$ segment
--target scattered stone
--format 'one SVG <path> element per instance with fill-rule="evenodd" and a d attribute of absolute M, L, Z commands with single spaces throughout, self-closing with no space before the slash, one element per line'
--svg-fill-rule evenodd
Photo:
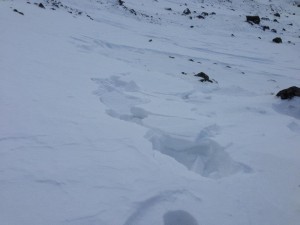
<path fill-rule="evenodd" d="M 174 59 L 176 57 L 170 56 L 169 57 L 169 58 Z"/>
<path fill-rule="evenodd" d="M 189 8 L 187 8 L 183 11 L 183 15 L 187 15 L 191 14 L 191 12 Z"/>
<path fill-rule="evenodd" d="M 287 25 L 293 26 L 293 24 L 291 23 Z"/>
<path fill-rule="evenodd" d="M 295 86 L 292 86 L 292 87 L 285 89 L 282 90 L 277 93 L 276 96 L 281 98 L 282 99 L 291 99 L 296 96 L 299 97 L 300 97 L 300 88 Z"/>
<path fill-rule="evenodd" d="M 16 12 L 21 15 L 24 15 L 24 13 L 19 11 L 16 9 L 12 10 L 15 12 Z"/>
<path fill-rule="evenodd" d="M 203 78 L 199 81 L 204 82 L 209 82 L 213 83 L 212 79 L 211 81 L 208 75 L 203 72 L 201 72 L 193 76 L 199 77 Z"/>
<path fill-rule="evenodd" d="M 121 0 L 118 0 L 118 4 L 122 6 L 125 2 Z"/>
<path fill-rule="evenodd" d="M 286 31 L 285 27 L 284 29 L 283 27 L 282 31 Z"/>
<path fill-rule="evenodd" d="M 214 12 L 212 12 L 211 15 L 216 15 L 216 13 Z"/>
<path fill-rule="evenodd" d="M 205 17 L 201 15 L 195 16 L 199 19 L 205 19 Z"/>
<path fill-rule="evenodd" d="M 231 37 L 235 37 L 235 35 L 233 34 L 231 34 Z"/>
<path fill-rule="evenodd" d="M 260 39 L 261 39 L 261 37 L 257 37 Z"/>
<path fill-rule="evenodd" d="M 184 72 L 180 72 L 182 73 L 181 74 L 186 75 L 188 74 Z"/>
<path fill-rule="evenodd" d="M 129 12 L 135 15 L 137 15 L 136 11 L 134 9 L 130 9 Z"/>
<path fill-rule="evenodd" d="M 277 19 L 274 19 L 273 22 L 279 23 Z"/>
<path fill-rule="evenodd" d="M 282 39 L 279 37 L 277 37 L 272 40 L 274 43 L 282 43 Z"/>
<path fill-rule="evenodd" d="M 202 12 L 201 15 L 204 16 L 204 17 L 210 15 L 206 12 Z"/>
<path fill-rule="evenodd" d="M 247 22 L 251 24 L 255 23 L 253 24 L 259 24 L 260 22 L 260 17 L 258 16 L 246 16 L 246 22 Z"/>
<path fill-rule="evenodd" d="M 152 39 L 149 39 L 149 42 L 152 42 Z"/>
<path fill-rule="evenodd" d="M 194 60 L 193 59 L 189 59 L 189 61 L 194 62 Z"/>
<path fill-rule="evenodd" d="M 45 7 L 41 2 L 40 4 L 39 2 L 38 7 L 45 9 Z"/>
<path fill-rule="evenodd" d="M 270 21 L 270 19 L 266 17 L 262 17 L 261 20 Z"/>
<path fill-rule="evenodd" d="M 268 27 L 270 26 L 264 26 L 266 25 L 262 26 L 263 31 L 271 29 Z"/>
<path fill-rule="evenodd" d="M 94 20 L 91 16 L 87 14 L 88 15 L 86 15 L 89 19 Z"/>
<path fill-rule="evenodd" d="M 277 33 L 277 30 L 275 29 L 271 29 L 272 32 Z"/>
<path fill-rule="evenodd" d="M 194 26 L 190 26 L 190 28 L 194 28 Z"/>
<path fill-rule="evenodd" d="M 279 17 L 280 17 L 280 14 L 279 13 L 275 13 L 274 16 Z"/>
<path fill-rule="evenodd" d="M 172 11 L 172 9 L 170 8 L 165 8 L 165 10 Z"/>

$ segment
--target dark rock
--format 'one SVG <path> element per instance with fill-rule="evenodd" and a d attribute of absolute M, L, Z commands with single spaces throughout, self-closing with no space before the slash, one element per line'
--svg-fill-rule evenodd
<path fill-rule="evenodd" d="M 277 19 L 274 19 L 273 22 L 279 23 Z"/>
<path fill-rule="evenodd" d="M 188 74 L 184 72 L 180 72 L 182 73 L 181 74 L 186 75 Z"/>
<path fill-rule="evenodd" d="M 189 59 L 189 61 L 194 62 L 194 60 L 193 59 Z"/>
<path fill-rule="evenodd" d="M 24 15 L 24 13 L 19 11 L 16 9 L 12 10 L 15 12 L 16 12 L 21 15 Z"/>
<path fill-rule="evenodd" d="M 206 12 L 202 12 L 201 15 L 203 16 L 207 16 L 210 15 Z"/>
<path fill-rule="evenodd" d="M 172 11 L 172 9 L 170 8 L 165 8 L 165 10 Z"/>
<path fill-rule="evenodd" d="M 282 90 L 277 93 L 276 96 L 281 98 L 282 99 L 291 99 L 296 96 L 299 97 L 300 97 L 300 88 L 295 86 L 292 86 L 292 87 L 285 89 Z"/>
<path fill-rule="evenodd" d="M 214 12 L 212 12 L 211 15 L 216 15 L 216 13 Z"/>
<path fill-rule="evenodd" d="M 293 24 L 291 23 L 287 25 L 293 26 Z"/>
<path fill-rule="evenodd" d="M 257 37 L 260 39 L 261 39 L 261 37 Z"/>
<path fill-rule="evenodd" d="M 266 25 L 262 26 L 263 31 L 271 29 L 268 27 L 270 26 L 264 26 Z"/>
<path fill-rule="evenodd" d="M 203 72 L 201 72 L 193 76 L 199 77 L 203 78 L 199 81 L 204 82 L 209 82 L 213 83 L 212 79 L 211 81 L 208 75 Z"/>
<path fill-rule="evenodd" d="M 271 29 L 272 32 L 277 33 L 277 30 L 275 29 Z"/>
<path fill-rule="evenodd" d="M 282 39 L 279 37 L 277 37 L 272 40 L 274 43 L 282 43 Z"/>
<path fill-rule="evenodd" d="M 191 12 L 189 8 L 187 8 L 183 11 L 183 15 L 187 15 L 191 14 Z"/>
<path fill-rule="evenodd" d="M 235 37 L 235 35 L 233 34 L 231 34 L 231 37 Z"/>
<path fill-rule="evenodd" d="M 121 0 L 118 0 L 118 4 L 122 6 L 125 2 Z"/>
<path fill-rule="evenodd" d="M 197 15 L 199 16 L 195 16 L 199 19 L 204 19 L 206 18 L 201 15 Z"/>
<path fill-rule="evenodd" d="M 129 12 L 135 15 L 137 15 L 136 11 L 134 9 L 130 9 Z"/>
<path fill-rule="evenodd" d="M 279 17 L 280 17 L 280 14 L 279 13 L 275 13 L 274 16 Z"/>
<path fill-rule="evenodd" d="M 190 28 L 194 28 L 194 26 L 190 26 Z"/>
<path fill-rule="evenodd" d="M 170 56 L 169 57 L 169 58 L 174 59 L 176 57 Z"/>
<path fill-rule="evenodd" d="M 149 39 L 149 42 L 152 42 L 152 39 Z"/>
<path fill-rule="evenodd" d="M 252 24 L 252 23 L 257 24 L 261 23 L 260 22 L 260 17 L 258 16 L 246 16 L 246 22 L 248 22 Z"/>
<path fill-rule="evenodd" d="M 40 4 L 39 2 L 38 7 L 45 9 L 45 7 L 41 2 Z"/>
<path fill-rule="evenodd" d="M 282 31 L 286 31 L 285 27 L 284 29 L 283 27 Z"/>

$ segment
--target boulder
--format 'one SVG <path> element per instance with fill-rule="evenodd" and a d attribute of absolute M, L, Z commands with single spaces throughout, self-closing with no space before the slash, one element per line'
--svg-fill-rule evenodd
<path fill-rule="evenodd" d="M 282 39 L 279 37 L 277 37 L 272 40 L 274 43 L 282 43 Z"/>
<path fill-rule="evenodd" d="M 199 81 L 204 82 L 209 82 L 213 83 L 212 79 L 211 81 L 208 75 L 203 72 L 201 72 L 193 76 L 199 77 L 203 78 Z"/>
<path fill-rule="evenodd" d="M 279 17 L 280 17 L 280 14 L 279 13 L 275 13 L 274 16 Z"/>
<path fill-rule="evenodd" d="M 246 16 L 246 22 L 248 22 L 252 24 L 252 23 L 256 24 L 260 24 L 260 17 L 258 16 Z"/>
<path fill-rule="evenodd" d="M 38 7 L 45 9 L 45 7 L 41 2 L 40 4 L 39 2 Z"/>
<path fill-rule="evenodd" d="M 187 15 L 191 14 L 191 12 L 189 8 L 187 8 L 183 11 L 183 15 Z"/>
<path fill-rule="evenodd" d="M 276 94 L 276 96 L 281 98 L 282 99 L 291 99 L 296 96 L 299 97 L 300 97 L 300 88 L 295 86 L 291 86 L 293 87 L 290 87 L 286 89 L 284 89 L 280 91 Z"/>

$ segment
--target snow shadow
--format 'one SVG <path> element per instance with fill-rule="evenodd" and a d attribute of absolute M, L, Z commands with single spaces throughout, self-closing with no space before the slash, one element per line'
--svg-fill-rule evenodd
<path fill-rule="evenodd" d="M 164 225 L 199 225 L 195 218 L 190 214 L 187 212 L 183 210 L 178 210 L 174 211 L 169 211 L 166 213 L 165 213 L 163 217 L 164 221 Z"/>
<path fill-rule="evenodd" d="M 154 149 L 158 150 L 160 152 L 173 158 L 178 162 L 184 165 L 188 169 L 197 173 L 203 176 L 216 179 L 228 176 L 234 174 L 238 172 L 244 172 L 246 173 L 251 172 L 251 168 L 248 166 L 238 162 L 234 161 L 226 151 L 218 143 L 211 139 L 205 137 L 201 137 L 194 141 L 191 141 L 158 132 L 149 132 L 146 136 L 152 143 Z"/>
<path fill-rule="evenodd" d="M 166 225 L 198 225 L 196 219 L 186 211 L 177 209 L 187 204 L 191 204 L 195 206 L 201 203 L 202 201 L 201 199 L 190 192 L 184 189 L 166 190 L 162 192 L 157 193 L 152 196 L 147 198 L 143 201 L 136 203 L 135 209 L 127 219 L 123 225 L 147 225 L 151 224 Z M 175 211 L 171 211 L 171 209 Z"/>
<path fill-rule="evenodd" d="M 288 100 L 279 100 L 280 102 L 276 104 L 273 104 L 273 109 L 279 113 L 287 115 L 293 117 L 297 119 L 300 119 L 300 98 L 295 97 L 294 99 Z"/>

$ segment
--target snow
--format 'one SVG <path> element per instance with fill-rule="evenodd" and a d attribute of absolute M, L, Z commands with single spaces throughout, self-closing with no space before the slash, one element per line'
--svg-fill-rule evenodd
<path fill-rule="evenodd" d="M 0 225 L 97 225 L 148 225 L 152 224 L 163 225 L 241 225 L 298 225 L 300 220 L 300 98 L 284 101 L 274 97 L 279 90 L 292 86 L 300 86 L 299 72 L 300 48 L 299 34 L 300 20 L 299 8 L 290 0 L 254 1 L 188 1 L 186 5 L 180 0 L 139 1 L 127 0 L 124 4 L 127 8 L 118 5 L 117 1 L 99 0 L 60 0 L 66 6 L 52 10 L 51 2 L 43 1 L 46 9 L 40 8 L 31 1 L 5 0 L 0 2 L 0 116 Z M 245 16 L 250 14 L 271 18 L 261 23 L 277 30 L 276 34 L 245 22 Z M 199 82 L 199 78 L 192 76 L 202 71 L 206 73 L 216 82 Z M 186 7 L 192 11 L 193 19 L 181 14 Z M 215 13 L 202 19 L 194 18 L 202 12 Z M 283 37 L 283 44 L 271 43 L 275 36 Z M 276 12 L 280 12 L 281 18 L 272 16 Z M 131 14 L 130 9 L 134 9 L 137 15 Z M 14 9 L 24 13 L 19 15 Z"/>

